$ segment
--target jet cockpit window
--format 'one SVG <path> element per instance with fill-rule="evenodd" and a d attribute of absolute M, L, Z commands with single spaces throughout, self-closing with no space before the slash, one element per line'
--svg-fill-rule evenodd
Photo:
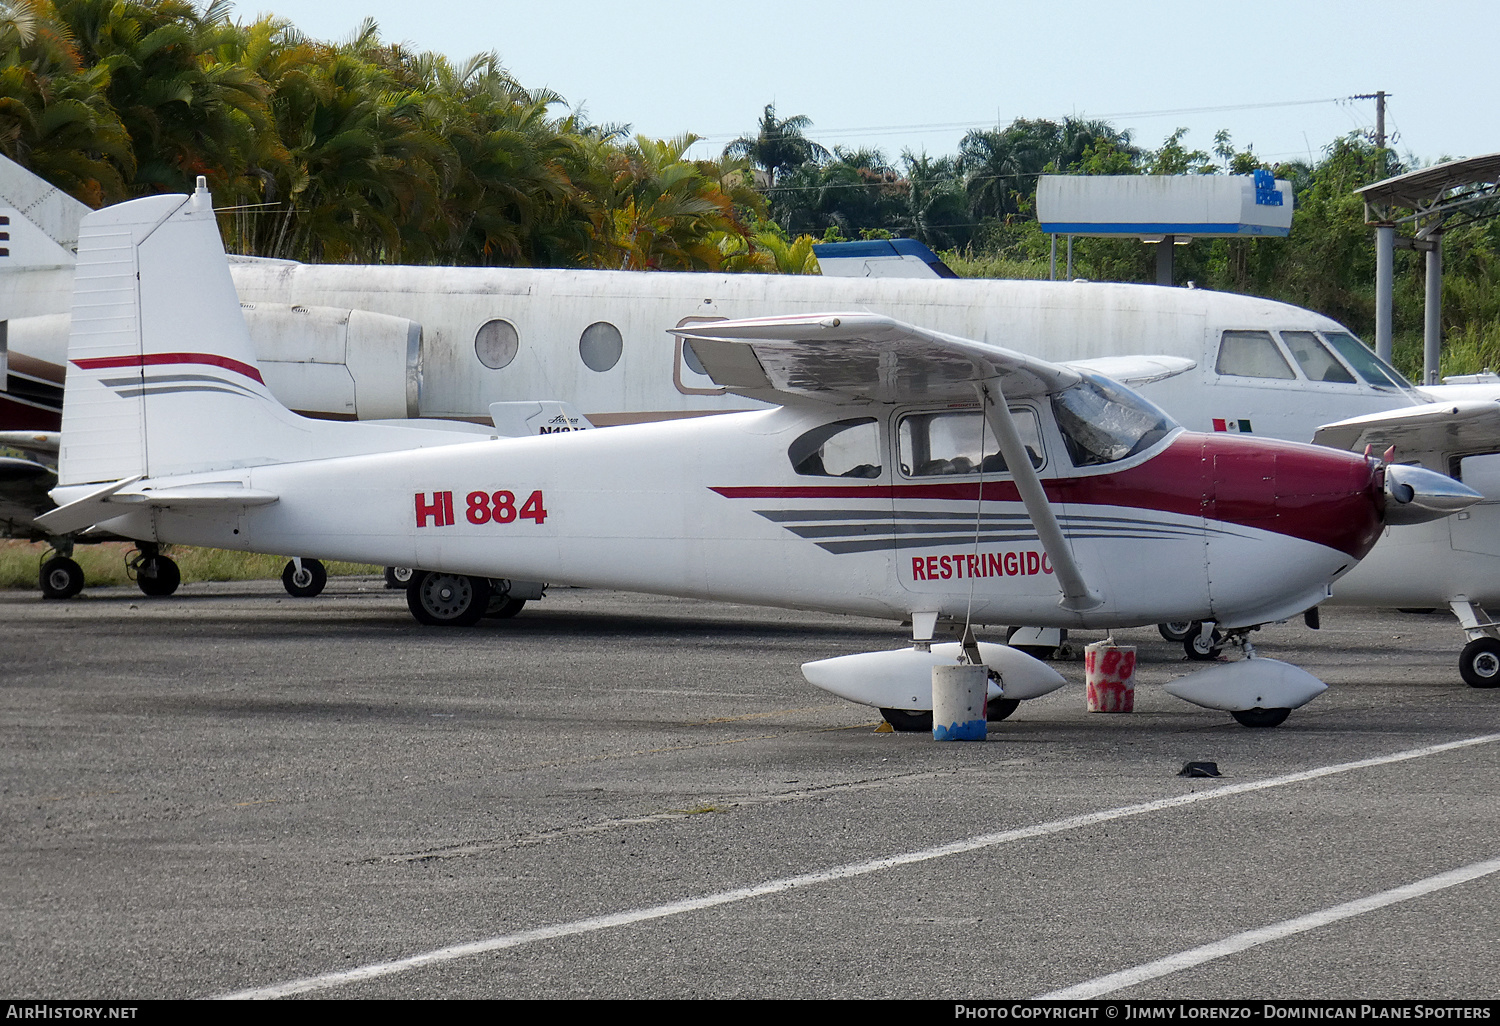
<path fill-rule="evenodd" d="M 1280 334 L 1285 345 L 1310 381 L 1355 384 L 1355 379 L 1323 343 L 1313 331 L 1291 331 L 1283 330 Z"/>
<path fill-rule="evenodd" d="M 900 421 L 898 444 L 902 471 L 909 476 L 918 477 L 1008 472 L 1007 466 L 994 435 L 979 411 L 911 414 Z M 1010 407 L 1012 419 L 1034 467 L 1039 469 L 1045 462 L 1037 413 L 1028 407 Z"/>
<path fill-rule="evenodd" d="M 1324 338 L 1368 383 L 1377 387 L 1408 390 L 1413 387 L 1400 373 L 1380 359 L 1375 353 L 1352 335 L 1342 332 L 1323 332 Z"/>
<path fill-rule="evenodd" d="M 1295 379 L 1295 373 L 1282 354 L 1268 331 L 1230 330 L 1223 333 L 1216 368 L 1219 374 L 1248 377 L 1278 379 Z"/>
<path fill-rule="evenodd" d="M 1082 467 L 1106 464 L 1125 459 L 1150 447 L 1178 427 L 1169 416 L 1136 393 L 1102 377 L 1087 374 L 1080 383 L 1054 395 L 1052 403 L 1059 429 L 1075 466 Z"/>
<path fill-rule="evenodd" d="M 799 436 L 787 450 L 794 470 L 798 475 L 855 478 L 878 478 L 882 471 L 878 422 L 873 418 L 858 418 L 822 425 Z"/>

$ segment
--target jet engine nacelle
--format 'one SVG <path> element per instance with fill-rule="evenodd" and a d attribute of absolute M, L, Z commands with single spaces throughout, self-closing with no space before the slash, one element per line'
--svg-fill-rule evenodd
<path fill-rule="evenodd" d="M 416 418 L 419 414 L 422 326 L 405 318 L 357 310 L 257 302 L 240 304 L 267 388 L 286 406 L 296 411 L 362 420 Z"/>
<path fill-rule="evenodd" d="M 265 384 L 283 405 L 311 416 L 366 420 L 416 418 L 420 411 L 422 325 L 405 318 L 359 310 L 256 302 L 240 304 Z M 28 396 L 60 413 L 61 391 L 71 319 L 66 313 L 9 320 L 7 327 L 11 392 L 24 386 Z M 30 421 L 17 427 L 35 427 Z"/>

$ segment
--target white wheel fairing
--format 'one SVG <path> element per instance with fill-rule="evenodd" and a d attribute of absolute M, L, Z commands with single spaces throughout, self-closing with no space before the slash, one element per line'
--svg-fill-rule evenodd
<path fill-rule="evenodd" d="M 1306 704 L 1326 690 L 1327 685 L 1300 668 L 1278 660 L 1258 657 L 1214 666 L 1167 683 L 1164 688 L 1168 693 L 1196 705 L 1233 712 L 1254 709 L 1297 708 Z"/>
<path fill-rule="evenodd" d="M 933 666 L 957 664 L 961 647 L 958 643 L 942 643 L 925 652 L 912 648 L 850 655 L 804 663 L 801 670 L 809 683 L 854 702 L 881 708 L 908 710 L 928 710 L 932 709 L 931 674 Z M 1066 680 L 1051 667 L 1006 645 L 980 642 L 980 654 L 986 665 L 1000 673 L 1004 684 L 1003 698 L 1022 700 L 1039 697 L 1064 686 Z M 992 681 L 987 692 L 990 699 L 1001 697 L 1001 691 Z"/>

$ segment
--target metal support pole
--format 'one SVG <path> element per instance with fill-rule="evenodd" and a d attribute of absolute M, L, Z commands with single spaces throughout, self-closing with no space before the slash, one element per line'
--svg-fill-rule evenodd
<path fill-rule="evenodd" d="M 1157 245 L 1156 278 L 1156 285 L 1173 286 L 1173 263 L 1175 240 L 1173 235 L 1165 235 Z"/>
<path fill-rule="evenodd" d="M 1393 336 L 1392 331 L 1393 303 L 1393 258 L 1395 229 L 1393 225 L 1376 225 L 1376 283 L 1375 338 L 1377 356 L 1388 363 L 1392 360 Z"/>
<path fill-rule="evenodd" d="M 1057 259 L 1057 238 L 1055 232 L 1051 237 L 1050 276 L 1050 280 L 1056 281 Z"/>
<path fill-rule="evenodd" d="M 1431 237 L 1431 247 L 1426 254 L 1426 289 L 1424 305 L 1424 367 L 1423 380 L 1425 384 L 1438 384 L 1440 380 L 1442 277 L 1441 233 L 1434 233 Z"/>
<path fill-rule="evenodd" d="M 1073 247 L 1074 237 L 1068 234 L 1066 249 L 1066 279 L 1071 282 L 1074 278 Z"/>

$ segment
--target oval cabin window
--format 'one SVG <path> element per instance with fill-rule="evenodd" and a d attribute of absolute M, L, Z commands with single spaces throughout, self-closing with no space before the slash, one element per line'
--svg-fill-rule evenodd
<path fill-rule="evenodd" d="M 477 357 L 483 365 L 491 369 L 501 369 L 507 366 L 514 360 L 518 350 L 518 334 L 516 328 L 509 322 L 503 319 L 492 319 L 479 328 L 475 340 L 475 351 Z"/>
<path fill-rule="evenodd" d="M 613 368 L 620 358 L 623 348 L 623 342 L 621 334 L 615 326 L 607 322 L 596 322 L 585 329 L 580 337 L 579 350 L 581 358 L 587 367 L 596 372 L 606 372 Z"/>

